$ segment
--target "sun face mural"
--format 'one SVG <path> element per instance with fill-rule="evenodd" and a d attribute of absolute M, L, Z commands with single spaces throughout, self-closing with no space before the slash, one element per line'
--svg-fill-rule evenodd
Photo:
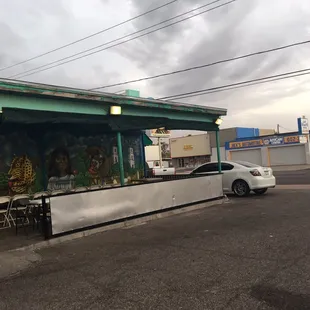
<path fill-rule="evenodd" d="M 9 192 L 10 195 L 19 194 L 29 193 L 29 191 L 35 180 L 36 174 L 31 161 L 26 155 L 19 157 L 14 157 L 11 163 L 10 168 L 8 172 L 9 178 L 8 182 Z"/>
<path fill-rule="evenodd" d="M 108 175 L 111 165 L 111 158 L 107 156 L 107 155 L 104 148 L 103 147 L 91 146 L 86 149 L 86 153 L 88 154 L 89 158 L 89 166 L 88 170 L 90 177 L 90 184 L 93 185 L 100 185 L 104 184 L 104 178 Z"/>

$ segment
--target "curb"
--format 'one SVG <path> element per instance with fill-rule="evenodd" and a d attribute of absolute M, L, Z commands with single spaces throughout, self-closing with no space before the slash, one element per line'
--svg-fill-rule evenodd
<path fill-rule="evenodd" d="M 107 231 L 118 229 L 131 228 L 142 225 L 154 220 L 161 219 L 172 216 L 192 211 L 219 205 L 230 202 L 228 198 L 225 195 L 224 198 L 217 200 L 198 204 L 187 207 L 159 213 L 135 219 L 127 220 L 122 222 L 101 227 L 87 230 L 47 240 L 35 243 L 27 246 L 14 249 L 8 251 L 8 252 L 25 251 L 33 251 L 62 244 L 63 243 L 89 236 Z"/>

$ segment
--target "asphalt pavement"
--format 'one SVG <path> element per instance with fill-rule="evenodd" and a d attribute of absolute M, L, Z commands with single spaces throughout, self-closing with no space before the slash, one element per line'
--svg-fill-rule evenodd
<path fill-rule="evenodd" d="M 305 170 L 289 171 L 274 171 L 274 175 L 275 175 L 277 180 L 277 184 L 281 185 L 294 184 L 310 184 L 310 169 L 303 169 Z"/>
<path fill-rule="evenodd" d="M 157 309 L 280 309 L 310 309 L 310 251 L 309 247 L 310 233 L 310 192 L 298 190 L 271 190 L 267 195 L 259 197 L 254 195 L 245 199 L 232 198 L 230 203 L 155 221 L 137 227 L 110 231 L 38 251 L 33 259 L 31 266 L 10 277 L 0 279 L 0 309 Z M 25 259 L 30 254 L 25 252 Z"/>

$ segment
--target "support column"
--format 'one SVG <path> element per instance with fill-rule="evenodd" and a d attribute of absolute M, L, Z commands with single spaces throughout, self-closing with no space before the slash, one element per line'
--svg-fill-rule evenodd
<path fill-rule="evenodd" d="M 144 138 L 144 134 L 145 134 L 143 130 L 141 133 L 141 149 L 143 168 L 144 174 L 144 178 L 148 177 L 147 176 L 148 171 L 146 161 L 145 151 Z"/>
<path fill-rule="evenodd" d="M 160 168 L 162 168 L 162 155 L 161 142 L 160 138 L 158 138 L 158 142 L 159 152 L 159 160 Z"/>
<path fill-rule="evenodd" d="M 123 186 L 125 185 L 124 174 L 124 165 L 123 158 L 122 141 L 122 137 L 120 132 L 117 132 L 117 145 L 119 161 L 120 178 L 120 182 L 121 186 Z"/>
<path fill-rule="evenodd" d="M 218 167 L 218 172 L 221 173 L 222 173 L 221 160 L 220 145 L 219 130 L 217 130 L 216 133 L 216 145 L 217 151 Z"/>

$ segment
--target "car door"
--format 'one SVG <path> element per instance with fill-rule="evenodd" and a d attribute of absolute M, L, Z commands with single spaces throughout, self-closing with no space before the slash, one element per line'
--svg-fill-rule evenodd
<path fill-rule="evenodd" d="M 228 163 L 223 163 L 221 164 L 223 176 L 223 190 L 226 191 L 231 191 L 232 185 L 235 179 L 235 174 L 234 167 L 232 164 Z"/>

